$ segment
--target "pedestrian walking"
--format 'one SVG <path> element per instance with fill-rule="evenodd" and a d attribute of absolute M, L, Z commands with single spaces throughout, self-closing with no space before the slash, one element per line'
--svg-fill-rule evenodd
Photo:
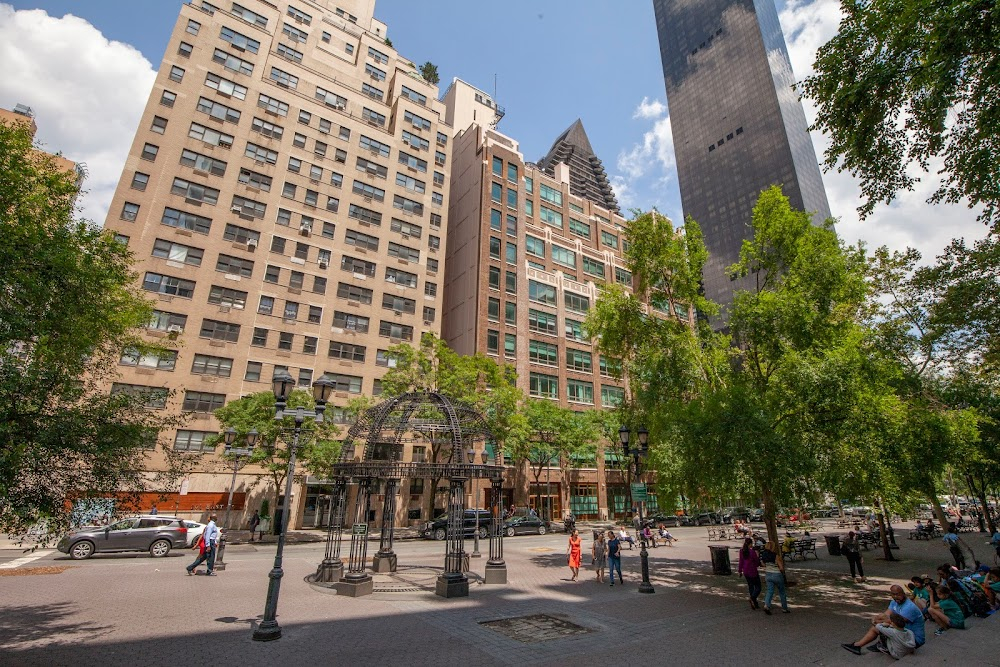
<path fill-rule="evenodd" d="M 778 567 L 778 560 L 777 547 L 774 542 L 769 540 L 766 544 L 763 551 L 760 555 L 761 562 L 765 570 L 766 591 L 764 605 L 764 610 L 767 615 L 771 615 L 771 604 L 776 588 L 778 592 L 783 613 L 790 613 L 787 604 L 785 575 Z"/>
<path fill-rule="evenodd" d="M 617 569 L 620 584 L 623 584 L 623 580 L 621 568 L 621 553 L 620 542 L 614 531 L 608 531 L 607 558 L 608 556 L 608 568 L 611 581 L 610 586 L 614 587 L 614 574 Z"/>
<path fill-rule="evenodd" d="M 156 504 L 154 503 L 151 508 L 149 515 L 154 516 L 158 515 L 158 510 Z"/>
<path fill-rule="evenodd" d="M 249 521 L 250 542 L 254 542 L 254 534 L 258 526 L 261 522 L 261 518 L 258 510 L 255 510 L 253 515 Z"/>
<path fill-rule="evenodd" d="M 860 551 L 860 543 L 857 535 L 853 530 L 849 532 L 842 546 L 842 549 L 848 561 L 852 578 L 857 584 L 859 577 L 862 584 L 866 581 L 863 569 L 863 558 Z"/>
<path fill-rule="evenodd" d="M 568 556 L 568 565 L 572 573 L 571 581 L 577 581 L 581 562 L 581 539 L 577 530 L 575 528 L 572 532 L 568 542 L 567 552 Z"/>
<path fill-rule="evenodd" d="M 739 553 L 738 570 L 739 574 L 745 577 L 747 584 L 751 610 L 755 610 L 759 608 L 758 598 L 762 589 L 759 572 L 760 562 L 760 557 L 754 548 L 752 539 L 746 538 L 742 547 Z"/>
<path fill-rule="evenodd" d="M 943 536 L 942 540 L 948 547 L 955 561 L 955 567 L 959 569 L 966 569 L 966 561 L 960 545 L 961 540 L 956 533 L 956 527 L 954 523 L 950 523 L 948 527 L 948 532 Z"/>
<path fill-rule="evenodd" d="M 186 569 L 189 576 L 194 574 L 194 570 L 203 562 L 207 562 L 207 570 L 206 574 L 210 576 L 215 576 L 214 570 L 216 550 L 218 544 L 219 532 L 216 524 L 217 516 L 213 513 L 200 539 L 202 547 L 199 555 L 193 563 L 189 565 Z"/>
<path fill-rule="evenodd" d="M 605 579 L 604 575 L 604 571 L 607 565 L 607 544 L 605 540 L 605 534 L 602 532 L 598 532 L 595 537 L 594 543 L 592 549 L 592 563 L 595 570 L 598 583 L 604 583 Z"/>

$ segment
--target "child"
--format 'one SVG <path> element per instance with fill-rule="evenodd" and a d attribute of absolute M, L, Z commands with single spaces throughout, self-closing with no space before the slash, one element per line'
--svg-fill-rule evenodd
<path fill-rule="evenodd" d="M 952 599 L 952 591 L 946 586 L 940 586 L 937 590 L 937 600 L 933 602 L 929 610 L 930 618 L 940 626 L 934 634 L 939 637 L 950 628 L 965 629 L 965 617 L 961 607 Z"/>
<path fill-rule="evenodd" d="M 895 659 L 899 659 L 906 655 L 913 653 L 916 647 L 915 637 L 912 631 L 906 628 L 907 619 L 896 612 L 889 612 L 889 623 L 881 623 L 876 626 L 879 636 L 876 646 L 879 651 L 890 654 Z"/>
<path fill-rule="evenodd" d="M 928 583 L 930 583 L 930 579 L 925 577 L 916 576 L 911 578 L 911 582 L 906 585 L 909 590 L 911 599 L 924 613 L 926 619 L 927 616 L 927 610 L 930 605 L 930 594 L 927 588 Z"/>

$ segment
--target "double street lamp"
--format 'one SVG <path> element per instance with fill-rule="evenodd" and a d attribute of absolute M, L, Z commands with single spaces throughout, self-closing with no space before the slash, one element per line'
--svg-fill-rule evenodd
<path fill-rule="evenodd" d="M 244 438 L 244 446 L 240 447 L 234 446 L 237 436 L 237 431 L 231 427 L 223 433 L 224 449 L 224 457 L 232 466 L 233 470 L 223 524 L 226 530 L 231 529 L 230 520 L 230 514 L 233 502 L 233 495 L 238 471 L 245 465 L 252 456 L 258 437 L 256 429 L 251 430 Z M 224 532 L 220 531 L 220 537 L 218 555 L 214 569 L 223 571 L 227 568 L 224 559 L 226 543 L 226 537 Z"/>
<path fill-rule="evenodd" d="M 288 416 L 294 417 L 293 439 L 289 446 L 289 453 L 284 500 L 281 522 L 273 568 L 269 573 L 269 582 L 263 619 L 254 630 L 252 638 L 256 641 L 271 641 L 281 638 L 281 629 L 276 619 L 280 582 L 283 575 L 282 562 L 284 545 L 289 523 L 292 490 L 295 467 L 295 458 L 303 425 L 307 418 L 312 418 L 316 424 L 322 423 L 327 401 L 335 386 L 335 382 L 325 374 L 312 384 L 315 410 L 307 410 L 301 407 L 290 410 Z M 295 386 L 295 381 L 287 371 L 279 370 L 273 376 L 272 387 L 275 398 L 275 421 L 283 421 L 289 395 Z"/>
<path fill-rule="evenodd" d="M 648 441 L 649 432 L 644 426 L 640 426 L 637 431 L 637 442 L 630 445 L 631 435 L 629 428 L 623 425 L 619 430 L 619 435 L 623 454 L 627 457 L 632 457 L 633 479 L 640 480 L 643 471 L 642 467 L 643 461 L 649 452 Z M 642 581 L 638 589 L 640 593 L 651 594 L 654 590 L 649 578 L 649 571 L 647 543 L 643 533 L 644 525 L 642 511 L 643 501 L 638 501 L 637 506 L 639 514 L 640 540 L 640 552 Z"/>
<path fill-rule="evenodd" d="M 475 508 L 475 522 L 474 545 L 473 552 L 471 558 L 481 558 L 479 550 L 480 528 L 479 521 L 480 517 L 479 506 L 479 500 L 480 490 L 477 483 L 475 491 L 475 500 L 473 504 Z M 473 448 L 469 448 L 466 453 L 467 460 L 469 464 L 474 464 L 476 452 Z M 484 448 L 481 453 L 481 460 L 483 465 L 488 464 L 488 453 L 484 444 Z M 491 524 L 491 536 L 493 527 Z"/>

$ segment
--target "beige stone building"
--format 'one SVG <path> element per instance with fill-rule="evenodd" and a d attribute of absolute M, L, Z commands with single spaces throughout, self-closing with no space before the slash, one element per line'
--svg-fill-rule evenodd
<path fill-rule="evenodd" d="M 615 407 L 625 395 L 620 382 L 613 378 L 615 361 L 599 354 L 584 335 L 581 325 L 604 285 L 616 282 L 632 288 L 632 278 L 622 257 L 624 219 L 603 170 L 579 120 L 558 137 L 547 155 L 536 163 L 525 160 L 516 141 L 495 129 L 504 112 L 488 94 L 456 78 L 445 93 L 446 119 L 455 132 L 449 217 L 442 335 L 452 348 L 463 354 L 481 353 L 516 366 L 519 386 L 527 395 L 584 411 Z M 614 452 L 600 450 L 596 458 L 555 462 L 538 477 L 526 470 L 511 471 L 505 484 L 503 505 L 532 505 L 558 519 L 571 510 L 577 517 L 604 519 L 623 516 L 629 509 L 627 482 Z M 692 317 L 687 305 L 678 304 L 672 316 L 690 322 Z"/>
<path fill-rule="evenodd" d="M 26 125 L 29 129 L 33 139 L 37 132 L 37 127 L 32 109 L 24 104 L 16 104 L 14 109 L 8 110 L 0 108 L 0 121 L 10 125 L 17 123 Z M 60 154 L 44 153 L 53 159 L 56 167 L 75 173 L 78 186 L 81 186 L 86 176 L 86 168 L 84 164 L 71 161 Z"/>
<path fill-rule="evenodd" d="M 152 401 L 152 408 L 185 413 L 187 424 L 160 437 L 149 467 L 162 466 L 164 449 L 200 454 L 196 470 L 159 502 L 160 511 L 196 516 L 224 506 L 230 474 L 207 439 L 220 430 L 212 411 L 241 396 L 268 390 L 275 368 L 287 369 L 303 388 L 326 372 L 337 384 L 327 418 L 343 421 L 343 406 L 353 397 L 380 394 L 379 379 L 390 363 L 384 351 L 396 342 L 417 341 L 424 331 L 440 334 L 452 137 L 436 87 L 423 80 L 413 64 L 390 47 L 385 26 L 373 17 L 374 0 L 195 1 L 182 5 L 105 224 L 135 253 L 140 282 L 157 305 L 148 338 L 176 345 L 174 351 L 159 355 L 123 354 L 117 391 L 139 387 L 172 392 Z M 293 501 L 293 526 L 312 526 L 324 521 L 326 487 L 313 480 L 297 486 Z M 268 485 L 251 486 L 261 471 L 247 467 L 237 480 L 234 525 L 257 506 Z"/>

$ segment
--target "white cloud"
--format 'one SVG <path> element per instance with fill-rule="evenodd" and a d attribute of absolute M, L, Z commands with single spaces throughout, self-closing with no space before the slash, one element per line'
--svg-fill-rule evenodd
<path fill-rule="evenodd" d="M 49 152 L 60 152 L 73 161 L 86 163 L 89 175 L 84 185 L 87 192 L 80 200 L 84 217 L 103 223 L 155 76 L 153 66 L 133 46 L 107 40 L 91 23 L 71 15 L 56 19 L 41 10 L 14 10 L 10 5 L 0 4 L 0 58 L 5 74 L 0 80 L 0 106 L 10 109 L 18 102 L 34 109 L 38 133 L 36 138 Z"/>
<path fill-rule="evenodd" d="M 951 239 L 963 236 L 969 239 L 985 237 L 986 227 L 975 220 L 976 212 L 960 205 L 930 205 L 925 202 L 936 187 L 935 165 L 931 164 L 931 175 L 921 174 L 923 179 L 912 192 L 902 192 L 890 206 L 881 205 L 864 221 L 859 218 L 857 208 L 861 203 L 860 190 L 856 181 L 849 173 L 825 172 L 823 176 L 832 212 L 841 219 L 837 229 L 840 237 L 851 244 L 861 239 L 871 247 L 885 245 L 894 250 L 901 250 L 908 246 L 918 249 L 929 264 Z M 789 0 L 779 16 L 795 76 L 800 81 L 811 74 L 817 50 L 836 34 L 841 17 L 840 0 Z M 817 156 L 821 160 L 830 142 L 825 136 L 812 133 Z M 810 125 L 815 117 L 815 106 L 808 100 L 804 100 L 805 114 Z"/>
<path fill-rule="evenodd" d="M 663 115 L 667 109 L 666 105 L 658 100 L 650 101 L 648 97 L 644 97 L 636 109 L 633 115 L 633 119 L 637 119 L 641 118 L 646 119 L 656 118 Z"/>
<path fill-rule="evenodd" d="M 666 113 L 666 107 L 657 101 L 651 105 L 645 97 L 636 110 L 634 118 L 655 119 L 652 128 L 643 134 L 642 141 L 633 145 L 630 149 L 621 151 L 617 159 L 617 168 L 631 179 L 641 178 L 652 167 L 658 166 L 662 171 L 673 173 L 675 169 L 675 162 L 672 133 L 669 117 Z M 659 104 L 659 113 L 655 116 L 649 115 L 648 110 Z"/>

